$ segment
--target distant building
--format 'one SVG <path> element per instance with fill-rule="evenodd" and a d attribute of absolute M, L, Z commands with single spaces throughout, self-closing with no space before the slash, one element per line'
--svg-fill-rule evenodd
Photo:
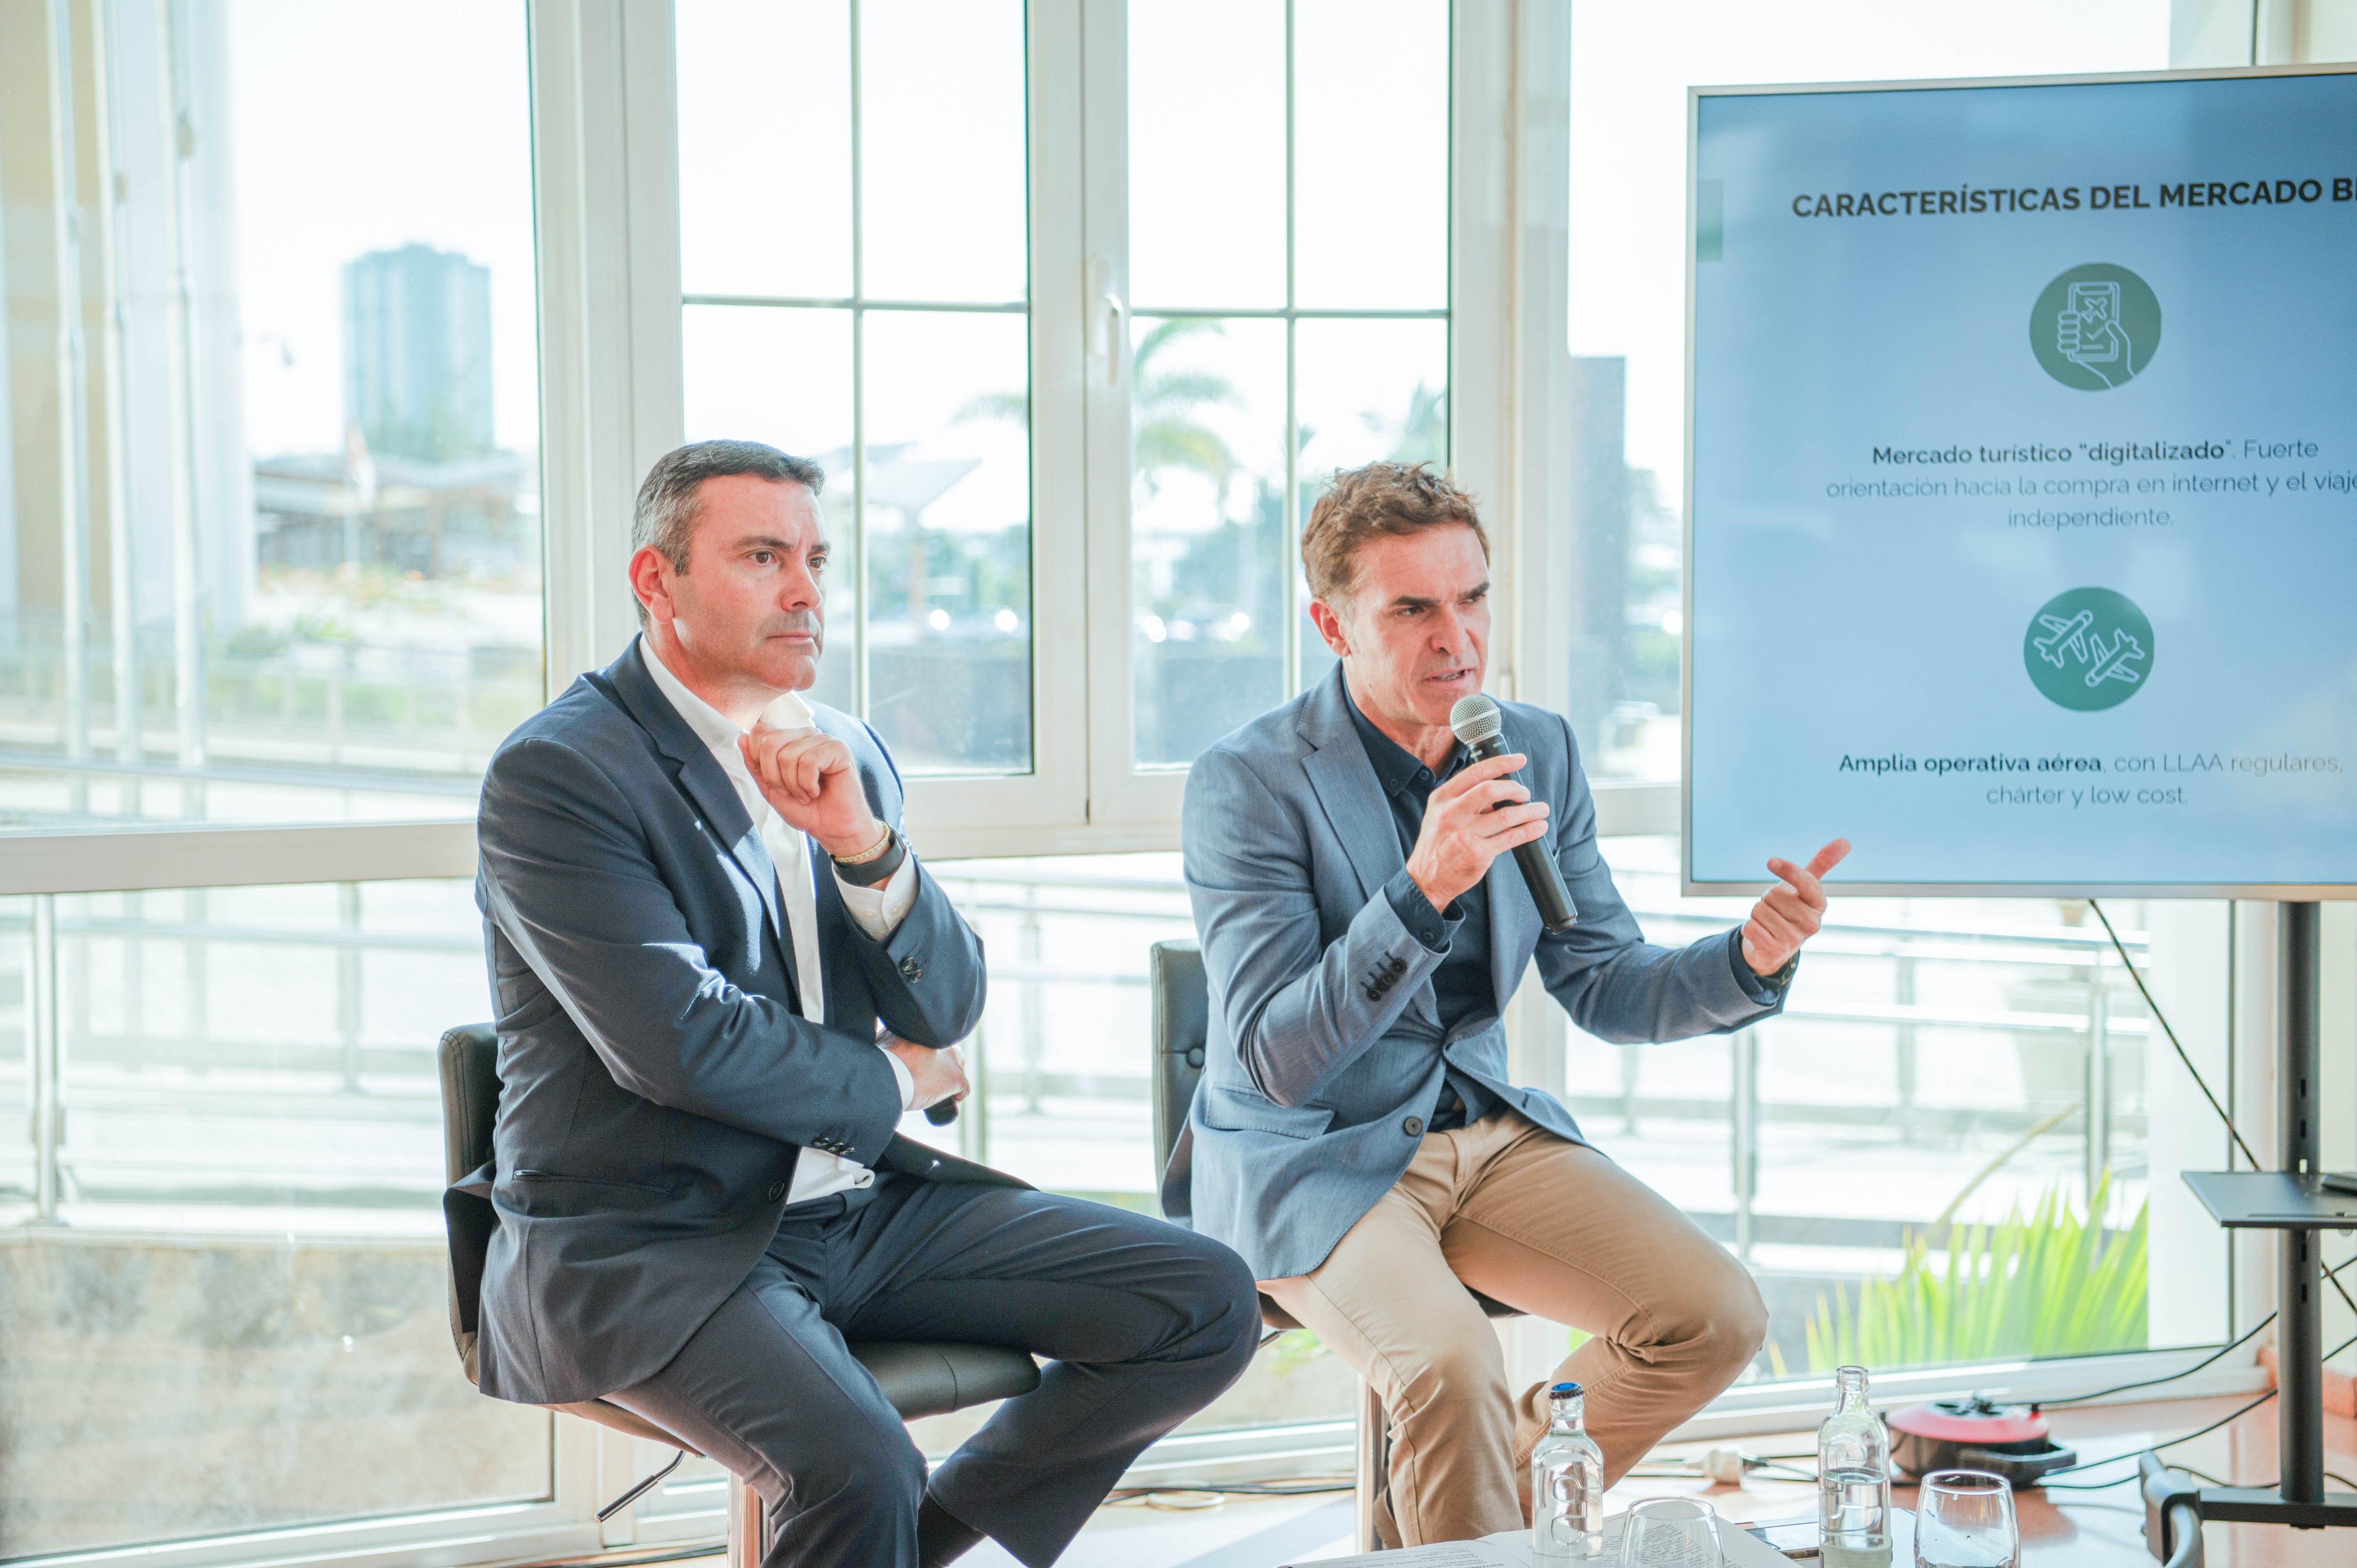
<path fill-rule="evenodd" d="M 343 269 L 346 419 L 360 429 L 371 452 L 430 463 L 452 463 L 487 456 L 494 448 L 489 269 L 457 253 L 414 243 L 360 256 Z"/>
<path fill-rule="evenodd" d="M 345 564 L 383 566 L 428 579 L 501 575 L 535 567 L 539 540 L 528 458 L 511 452 L 460 461 L 432 463 L 391 456 L 369 461 L 364 480 L 354 474 L 352 460 L 344 454 L 291 455 L 259 460 L 253 465 L 258 558 L 263 566 L 331 571 Z"/>

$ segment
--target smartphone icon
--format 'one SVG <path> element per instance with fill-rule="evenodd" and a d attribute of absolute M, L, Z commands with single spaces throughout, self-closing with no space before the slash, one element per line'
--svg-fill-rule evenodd
<path fill-rule="evenodd" d="M 2116 281 L 2083 281 L 2070 284 L 2065 309 L 2058 318 L 2058 349 L 2064 358 L 2082 365 L 2117 363 L 2125 358 L 2127 345 L 2125 333 L 2120 330 L 2121 286 Z"/>

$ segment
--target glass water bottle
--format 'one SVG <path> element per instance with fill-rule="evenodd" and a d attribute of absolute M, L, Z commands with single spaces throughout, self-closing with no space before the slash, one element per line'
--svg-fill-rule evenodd
<path fill-rule="evenodd" d="M 1849 1366 L 1837 1370 L 1837 1409 L 1821 1426 L 1818 1442 L 1823 1568 L 1886 1568 L 1892 1563 L 1889 1437 L 1886 1429 L 1867 1401 L 1867 1373 L 1864 1368 Z"/>
<path fill-rule="evenodd" d="M 1565 1381 L 1554 1384 L 1549 1391 L 1551 1423 L 1532 1453 L 1533 1552 L 1541 1563 L 1602 1558 L 1604 1550 L 1603 1521 L 1604 1465 L 1600 1449 L 1584 1430 L 1584 1392 L 1580 1383 Z"/>

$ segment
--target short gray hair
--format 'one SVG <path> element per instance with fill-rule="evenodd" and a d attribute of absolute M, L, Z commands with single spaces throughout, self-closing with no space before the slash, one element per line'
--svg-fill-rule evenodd
<path fill-rule="evenodd" d="M 632 553 L 651 547 L 664 556 L 676 573 L 687 573 L 692 536 L 700 516 L 699 491 L 705 479 L 747 474 L 775 482 L 795 482 L 804 486 L 814 499 L 823 490 L 824 470 L 815 460 L 792 456 L 759 441 L 712 440 L 683 446 L 666 454 L 651 467 L 637 495 L 632 523 Z M 642 628 L 649 621 L 643 602 L 636 603 Z"/>

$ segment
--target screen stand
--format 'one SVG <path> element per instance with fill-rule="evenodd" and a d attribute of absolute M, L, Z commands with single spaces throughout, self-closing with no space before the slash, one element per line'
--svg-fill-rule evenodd
<path fill-rule="evenodd" d="M 2185 1173 L 2184 1179 L 2222 1227 L 2279 1231 L 2277 1348 L 2280 1477 L 2277 1488 L 2196 1487 L 2170 1477 L 2158 1455 L 2147 1452 L 2142 1461 L 2148 1544 L 2156 1556 L 2175 1563 L 2199 1564 L 2200 1547 L 2184 1555 L 2169 1518 L 2190 1498 L 2204 1520 L 2283 1524 L 2294 1528 L 2357 1527 L 2357 1492 L 2327 1492 L 2324 1486 L 2320 1231 L 2357 1228 L 2357 1197 L 2325 1189 L 2319 1179 L 2319 906 L 2311 901 L 2279 905 L 2277 1028 L 2278 1143 L 2281 1168 L 2275 1172 Z"/>

